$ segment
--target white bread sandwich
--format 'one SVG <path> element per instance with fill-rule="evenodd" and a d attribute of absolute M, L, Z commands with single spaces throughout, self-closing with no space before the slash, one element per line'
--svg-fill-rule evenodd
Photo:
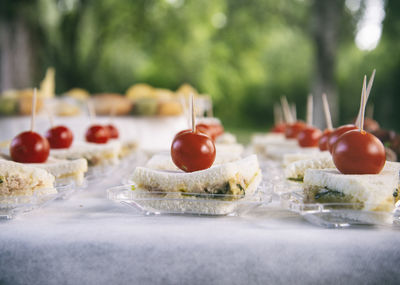
<path fill-rule="evenodd" d="M 156 170 L 145 167 L 136 167 L 133 176 L 133 180 L 139 189 L 143 189 L 148 191 L 163 192 L 171 192 L 209 194 L 226 195 L 248 195 L 255 192 L 261 181 L 261 172 L 256 155 L 253 155 L 246 158 L 233 162 L 220 165 L 216 165 L 204 170 L 187 173 L 180 171 L 168 171 Z"/>
<path fill-rule="evenodd" d="M 357 205 L 353 208 L 374 211 L 392 211 L 396 202 L 399 198 L 399 179 L 400 163 L 389 162 L 387 161 L 384 168 L 380 174 L 370 175 L 347 175 L 341 174 L 337 169 L 324 169 L 320 170 L 314 169 L 307 169 L 305 173 L 303 186 L 307 202 L 318 203 L 354 203 Z"/>
<path fill-rule="evenodd" d="M 295 161 L 287 165 L 284 172 L 286 179 L 293 181 L 299 182 L 303 182 L 304 176 L 307 169 L 334 169 L 336 168 L 333 161 L 332 157 L 330 155 L 328 156 L 301 160 Z"/>
<path fill-rule="evenodd" d="M 119 163 L 119 156 L 121 148 L 121 143 L 115 140 L 104 144 L 100 144 L 84 142 L 78 142 L 73 144 L 70 148 L 66 149 L 51 149 L 50 156 L 60 159 L 65 159 L 72 160 L 81 158 L 85 158 L 87 161 L 89 166 L 106 165 L 114 165 Z"/>
<path fill-rule="evenodd" d="M 331 153 L 330 155 L 329 151 L 321 151 L 319 152 L 315 152 L 307 153 L 302 152 L 298 153 L 288 153 L 283 155 L 283 165 L 286 166 L 294 162 L 302 160 L 316 159 L 323 158 L 331 157 Z"/>
<path fill-rule="evenodd" d="M 81 158 L 72 160 L 58 159 L 51 157 L 44 163 L 38 163 L 28 164 L 28 165 L 46 170 L 54 176 L 58 182 L 67 181 L 74 181 L 78 187 L 84 183 L 84 176 L 88 169 L 88 164 L 86 159 Z"/>
<path fill-rule="evenodd" d="M 45 170 L 34 167 L 28 165 L 6 160 L 0 160 L 0 197 L 21 196 L 30 196 L 34 194 L 40 195 L 53 194 L 58 193 L 54 186 L 55 177 Z"/>
<path fill-rule="evenodd" d="M 86 173 L 88 169 L 87 161 L 83 158 L 71 160 L 61 159 L 57 159 L 50 156 L 45 163 L 25 163 L 25 165 L 37 168 L 44 169 L 54 176 L 57 182 L 62 183 L 68 181 L 74 181 L 77 186 L 81 186 L 83 184 L 85 171 Z M 9 155 L 3 154 L 0 156 L 0 160 L 5 160 L 12 161 Z"/>
<path fill-rule="evenodd" d="M 121 159 L 126 157 L 133 153 L 133 152 L 137 150 L 139 145 L 137 140 L 133 139 L 120 139 L 122 140 L 117 140 L 115 141 L 120 141 L 121 145 L 120 151 L 119 154 L 119 158 Z"/>
<path fill-rule="evenodd" d="M 237 142 L 236 136 L 230 133 L 226 132 L 224 132 L 224 133 L 217 137 L 216 139 L 216 143 L 219 144 L 236 144 Z"/>
<path fill-rule="evenodd" d="M 303 148 L 297 145 L 296 146 L 288 145 L 283 145 L 285 144 L 279 145 L 269 145 L 265 146 L 264 151 L 265 156 L 273 160 L 279 161 L 283 163 L 283 159 L 285 155 L 289 154 L 298 155 L 313 155 L 319 153 L 320 151 L 318 147 L 307 147 Z"/>
<path fill-rule="evenodd" d="M 174 170 L 178 171 L 180 169 L 173 163 L 170 152 L 161 152 L 163 153 L 159 153 L 152 156 L 145 166 L 152 169 L 163 170 Z M 227 153 L 221 153 L 217 152 L 216 155 L 213 165 L 219 165 L 224 164 L 230 162 L 236 161 L 241 159 L 240 155 Z"/>

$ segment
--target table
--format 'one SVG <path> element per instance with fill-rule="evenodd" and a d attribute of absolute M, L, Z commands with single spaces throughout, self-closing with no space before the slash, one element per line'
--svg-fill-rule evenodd
<path fill-rule="evenodd" d="M 0 284 L 305 284 L 341 283 L 354 284 L 400 284 L 398 269 L 400 258 L 400 233 L 394 229 L 369 227 L 333 230 L 312 226 L 294 214 L 283 210 L 275 203 L 242 217 L 141 216 L 124 206 L 107 200 L 105 191 L 107 187 L 118 184 L 119 178 L 115 177 L 112 181 L 95 184 L 63 201 L 56 201 L 46 207 L 8 221 L 0 221 Z"/>

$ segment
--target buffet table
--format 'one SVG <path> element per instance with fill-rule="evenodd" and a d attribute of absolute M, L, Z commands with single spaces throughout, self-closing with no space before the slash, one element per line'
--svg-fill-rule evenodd
<path fill-rule="evenodd" d="M 56 201 L 43 208 L 17 217 L 13 220 L 0 220 L 0 284 L 246 284 L 266 284 L 335 283 L 360 284 L 399 283 L 398 271 L 400 235 L 398 231 L 386 228 L 366 227 L 343 229 L 326 229 L 312 226 L 294 214 L 280 209 L 277 203 L 273 203 L 252 213 L 242 217 L 154 216 L 142 216 L 132 209 L 106 199 L 106 188 L 120 183 L 119 176 L 110 181 L 92 184 L 89 188 L 76 193 L 66 200 Z"/>
<path fill-rule="evenodd" d="M 40 209 L 18 216 L 12 220 L 0 220 L 0 284 L 187 284 L 258 284 L 341 283 L 356 284 L 399 283 L 398 266 L 400 259 L 400 235 L 397 229 L 379 227 L 361 227 L 345 229 L 327 229 L 313 226 L 294 213 L 281 209 L 277 201 L 257 209 L 253 212 L 240 217 L 210 217 L 166 215 L 162 216 L 144 216 L 133 209 L 106 199 L 106 189 L 120 184 L 126 172 L 122 171 L 90 184 L 88 188 L 74 193 L 68 199 L 55 201 Z M 138 139 L 142 148 L 161 149 L 170 143 L 173 134 L 186 126 L 185 118 L 155 119 L 126 118 L 114 121 L 124 134 Z M 0 139 L 7 140 L 30 124 L 28 118 L 0 120 L 1 129 Z M 62 122 L 71 127 L 76 134 L 82 134 L 89 123 L 86 118 L 71 118 Z M 46 117 L 38 117 L 37 130 L 43 132 L 49 127 Z M 102 123 L 108 122 L 108 118 L 97 118 Z"/>

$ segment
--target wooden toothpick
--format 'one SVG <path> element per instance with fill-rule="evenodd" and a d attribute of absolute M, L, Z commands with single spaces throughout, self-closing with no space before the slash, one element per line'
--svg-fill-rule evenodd
<path fill-rule="evenodd" d="M 192 93 L 190 93 L 190 106 L 191 122 L 191 126 L 192 132 L 195 132 L 195 116 L 194 99 L 194 94 Z"/>
<path fill-rule="evenodd" d="M 376 69 L 374 69 L 371 75 L 370 79 L 368 83 L 366 95 L 367 97 L 366 96 L 367 100 L 368 100 L 372 87 L 376 71 Z"/>
<path fill-rule="evenodd" d="M 31 132 L 33 132 L 34 131 L 35 123 L 36 110 L 37 100 L 37 88 L 34 88 L 32 101 L 32 105 L 31 122 Z"/>
<path fill-rule="evenodd" d="M 333 128 L 333 126 L 331 116 L 329 105 L 329 103 L 327 99 L 327 95 L 324 93 L 322 96 L 324 110 L 325 116 L 327 127 L 330 130 L 334 129 Z"/>
<path fill-rule="evenodd" d="M 90 121 L 93 123 L 96 117 L 96 115 L 94 107 L 92 100 L 89 99 L 87 103 L 89 114 Z"/>
<path fill-rule="evenodd" d="M 364 121 L 365 112 L 365 108 L 367 100 L 366 80 L 366 76 L 364 76 L 364 80 L 363 83 L 361 99 L 360 108 L 360 121 L 358 127 L 361 131 L 363 131 Z"/>
<path fill-rule="evenodd" d="M 297 121 L 297 112 L 296 105 L 297 104 L 293 103 L 291 105 L 291 112 L 293 119 L 293 123 Z"/>
<path fill-rule="evenodd" d="M 290 123 L 288 124 L 293 124 L 294 122 L 290 109 L 288 102 L 285 96 L 284 95 L 281 99 L 281 102 L 285 118 L 286 122 Z"/>
<path fill-rule="evenodd" d="M 366 100 L 368 100 L 372 87 L 376 71 L 376 69 L 374 69 L 371 75 L 371 77 L 369 81 L 368 82 L 368 86 L 366 90 Z M 358 114 L 357 117 L 355 124 L 357 127 L 359 124 L 359 122 L 361 118 L 361 109 L 360 109 Z"/>
<path fill-rule="evenodd" d="M 310 94 L 307 99 L 307 120 L 306 118 L 307 124 L 308 126 L 312 126 L 313 118 L 313 96 Z"/>

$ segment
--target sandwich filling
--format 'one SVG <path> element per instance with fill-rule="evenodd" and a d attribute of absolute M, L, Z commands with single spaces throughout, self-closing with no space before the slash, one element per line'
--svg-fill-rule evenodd
<path fill-rule="evenodd" d="M 53 186 L 54 182 L 54 176 L 49 173 L 45 170 L 32 167 L 9 161 L 2 160 L 0 163 L 0 196 L 10 196 L 33 195 L 34 193 L 45 194 L 57 193 Z"/>
<path fill-rule="evenodd" d="M 224 195 L 236 199 L 248 194 L 254 193 L 261 181 L 261 173 L 256 156 L 250 156 L 250 157 L 234 162 L 214 166 L 208 169 L 190 173 L 186 173 L 181 171 L 165 171 L 152 169 L 144 167 L 137 167 L 134 172 L 133 179 L 138 187 L 145 190 L 153 192 L 177 192 L 189 194 L 200 194 L 199 196 L 206 194 L 216 198 Z"/>
<path fill-rule="evenodd" d="M 334 162 L 333 161 L 330 155 L 329 156 L 311 159 L 308 159 L 295 161 L 289 164 L 285 169 L 285 176 L 288 180 L 298 182 L 303 182 L 304 176 L 305 173 L 307 169 L 320 169 L 335 168 Z"/>
<path fill-rule="evenodd" d="M 324 170 L 310 169 L 306 170 L 304 178 L 304 191 L 306 202 L 311 203 L 344 203 L 343 207 L 355 209 L 360 209 L 374 211 L 392 211 L 395 203 L 399 200 L 399 177 L 400 163 L 394 163 L 386 162 L 385 167 L 381 173 L 376 175 L 345 175 L 340 173 L 335 169 L 322 169 Z"/>

